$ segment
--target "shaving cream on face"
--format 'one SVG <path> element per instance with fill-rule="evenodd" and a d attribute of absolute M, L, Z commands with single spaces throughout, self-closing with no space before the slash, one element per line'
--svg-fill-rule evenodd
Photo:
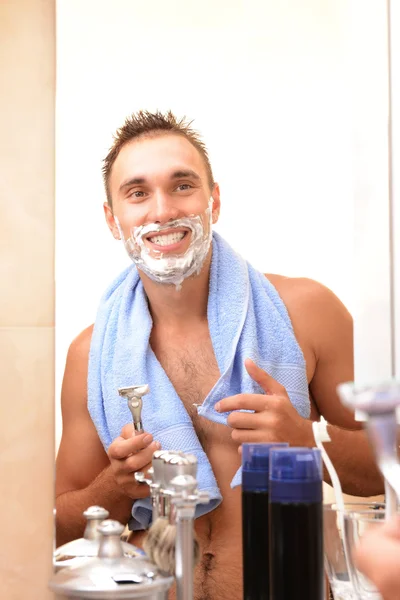
<path fill-rule="evenodd" d="M 125 239 L 117 217 L 114 218 L 127 252 L 133 262 L 153 281 L 173 285 L 180 289 L 184 280 L 194 274 L 199 274 L 202 268 L 210 246 L 212 237 L 212 197 L 204 215 L 193 215 L 172 221 L 162 225 L 154 223 L 132 228 L 130 237 Z M 183 254 L 168 253 L 164 255 L 161 251 L 152 249 L 145 244 L 145 237 L 152 233 L 161 233 L 167 230 L 171 230 L 175 228 L 186 228 L 190 233 L 191 237 L 189 246 Z"/>

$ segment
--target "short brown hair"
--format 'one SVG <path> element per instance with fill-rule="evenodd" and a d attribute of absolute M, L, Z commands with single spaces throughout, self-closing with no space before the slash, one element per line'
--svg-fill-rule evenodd
<path fill-rule="evenodd" d="M 114 142 L 103 162 L 103 176 L 108 202 L 112 208 L 112 200 L 109 185 L 109 181 L 113 165 L 122 147 L 131 141 L 143 137 L 149 137 L 155 135 L 172 133 L 185 137 L 198 151 L 204 160 L 210 189 L 214 187 L 214 181 L 211 167 L 206 147 L 199 135 L 191 126 L 191 121 L 188 122 L 185 117 L 178 120 L 170 110 L 164 114 L 158 111 L 154 113 L 146 111 L 138 111 L 126 119 L 124 125 L 117 130 L 114 136 Z"/>

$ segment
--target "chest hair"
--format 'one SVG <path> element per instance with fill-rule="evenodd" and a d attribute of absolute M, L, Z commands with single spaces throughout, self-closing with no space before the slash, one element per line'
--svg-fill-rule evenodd
<path fill-rule="evenodd" d="M 220 374 L 212 346 L 210 341 L 204 341 L 193 347 L 185 347 L 169 344 L 157 345 L 153 350 L 192 420 L 197 434 L 205 450 L 207 445 L 211 438 L 215 424 L 198 415 L 196 405 L 201 405 L 217 381 Z"/>

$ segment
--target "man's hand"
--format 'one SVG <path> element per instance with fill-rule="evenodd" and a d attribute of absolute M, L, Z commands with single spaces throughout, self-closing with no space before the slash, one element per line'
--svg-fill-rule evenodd
<path fill-rule="evenodd" d="M 133 499 L 141 498 L 149 496 L 149 488 L 146 484 L 135 482 L 134 473 L 139 471 L 146 472 L 151 466 L 152 454 L 161 447 L 159 443 L 154 441 L 151 435 L 144 432 L 139 434 L 135 432 L 133 424 L 129 424 L 124 426 L 119 437 L 112 442 L 108 449 L 108 456 L 110 460 L 112 471 L 116 482 L 124 493 L 128 496 Z"/>
<path fill-rule="evenodd" d="M 223 399 L 215 405 L 215 409 L 219 412 L 236 411 L 229 415 L 227 422 L 232 429 L 232 439 L 240 444 L 245 443 L 255 443 L 288 442 L 293 446 L 314 446 L 311 421 L 301 417 L 293 406 L 290 400 L 285 388 L 259 367 L 251 359 L 245 360 L 245 366 L 252 379 L 260 385 L 266 394 L 241 394 Z M 238 412 L 243 409 L 255 411 L 251 413 Z"/>

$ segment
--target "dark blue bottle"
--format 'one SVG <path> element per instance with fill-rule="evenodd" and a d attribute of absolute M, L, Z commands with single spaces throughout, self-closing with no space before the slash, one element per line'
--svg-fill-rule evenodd
<path fill-rule="evenodd" d="M 268 490 L 269 484 L 269 458 L 270 448 L 279 446 L 287 448 L 288 444 L 242 444 L 242 531 L 243 553 L 243 600 L 269 600 L 270 596 L 269 591 L 269 498 Z"/>
<path fill-rule="evenodd" d="M 270 571 L 271 599 L 276 600 L 324 600 L 323 522 L 322 493 L 322 464 L 320 451 L 316 449 L 302 448 L 271 449 L 270 457 Z"/>

